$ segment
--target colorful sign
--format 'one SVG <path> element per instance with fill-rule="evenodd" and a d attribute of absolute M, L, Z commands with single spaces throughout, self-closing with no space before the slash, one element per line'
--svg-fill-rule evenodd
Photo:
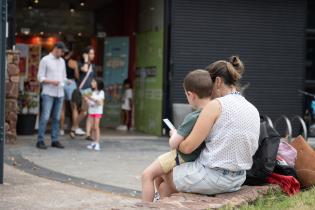
<path fill-rule="evenodd" d="M 128 78 L 129 56 L 129 37 L 110 37 L 105 40 L 104 65 L 104 74 L 105 92 L 106 102 L 104 108 L 104 114 L 103 125 L 107 127 L 116 127 L 121 124 L 121 118 L 122 90 L 122 85 L 124 80 Z"/>
<path fill-rule="evenodd" d="M 38 69 L 40 61 L 41 53 L 41 46 L 39 45 L 29 45 L 29 51 L 28 68 L 28 76 L 27 80 L 30 81 L 37 81 L 37 77 Z"/>
<path fill-rule="evenodd" d="M 136 62 L 137 66 L 136 74 L 135 107 L 135 121 L 136 129 L 143 132 L 156 135 L 162 135 L 162 110 L 163 92 L 162 94 L 163 86 L 163 30 L 159 30 L 159 31 L 139 33 L 137 36 L 137 58 Z"/>
<path fill-rule="evenodd" d="M 41 57 L 41 46 L 37 45 L 17 44 L 16 49 L 20 51 L 20 64 L 19 62 L 21 80 L 20 81 L 21 86 L 20 89 L 21 93 L 20 98 L 24 95 L 28 95 L 28 100 L 23 100 L 27 102 L 27 110 L 25 106 L 22 110 L 21 109 L 22 113 L 28 112 L 27 113 L 37 114 L 39 111 L 39 99 L 40 85 L 37 79 L 37 75 L 40 61 Z M 18 102 L 21 103 L 21 101 Z"/>
<path fill-rule="evenodd" d="M 25 76 L 27 73 L 28 62 L 29 50 L 29 45 L 25 44 L 17 44 L 16 47 L 16 51 L 17 49 L 20 53 L 20 59 L 19 66 L 20 72 L 20 76 Z"/>

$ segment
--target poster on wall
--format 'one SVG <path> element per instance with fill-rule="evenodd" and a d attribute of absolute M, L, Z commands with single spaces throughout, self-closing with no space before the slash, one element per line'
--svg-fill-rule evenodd
<path fill-rule="evenodd" d="M 28 67 L 28 71 L 27 80 L 30 81 L 37 81 L 37 76 L 39 64 L 41 56 L 41 46 L 39 45 L 29 45 L 29 52 Z M 36 92 L 39 92 L 39 89 L 37 89 Z"/>
<path fill-rule="evenodd" d="M 19 66 L 20 72 L 20 76 L 23 77 L 27 74 L 28 63 L 29 49 L 29 45 L 25 44 L 17 44 L 16 47 L 16 51 L 17 49 L 20 53 L 20 59 Z"/>
<path fill-rule="evenodd" d="M 158 31 L 138 33 L 137 38 L 137 57 L 136 64 L 137 62 L 136 75 L 135 100 L 135 121 L 136 129 L 143 132 L 156 135 L 162 135 L 162 121 L 163 81 L 163 30 Z"/>
<path fill-rule="evenodd" d="M 20 85 L 19 100 L 20 112 L 24 114 L 39 114 L 39 99 L 40 85 L 37 79 L 38 68 L 41 56 L 41 45 L 16 44 L 16 49 L 20 51 L 20 61 L 19 65 L 20 69 Z"/>
<path fill-rule="evenodd" d="M 104 113 L 105 117 L 102 122 L 103 126 L 108 127 L 114 128 L 121 124 L 121 102 L 123 87 L 123 81 L 128 78 L 129 56 L 129 37 L 110 37 L 105 40 L 104 47 L 104 79 L 105 87 L 106 103 L 104 107 Z"/>

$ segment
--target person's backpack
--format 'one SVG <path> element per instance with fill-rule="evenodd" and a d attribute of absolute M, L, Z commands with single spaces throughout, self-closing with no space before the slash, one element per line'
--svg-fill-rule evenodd
<path fill-rule="evenodd" d="M 280 135 L 275 129 L 270 126 L 264 117 L 261 117 L 260 131 L 259 144 L 258 148 L 253 158 L 253 164 L 251 169 L 246 172 L 246 180 L 244 185 L 262 185 L 267 183 L 267 179 L 273 172 L 276 165 L 276 159 L 280 141 Z"/>

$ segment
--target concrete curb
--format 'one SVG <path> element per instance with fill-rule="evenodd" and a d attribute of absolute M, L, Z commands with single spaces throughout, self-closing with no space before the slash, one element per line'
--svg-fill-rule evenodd
<path fill-rule="evenodd" d="M 13 166 L 27 173 L 37 176 L 60 182 L 88 189 L 103 191 L 111 193 L 118 195 L 131 197 L 134 198 L 139 198 L 141 193 L 141 192 L 136 190 L 125 188 L 104 184 L 99 183 L 85 179 L 71 176 L 51 170 L 37 165 L 18 154 L 14 154 L 10 153 L 11 154 L 5 154 L 5 163 L 9 165 Z"/>

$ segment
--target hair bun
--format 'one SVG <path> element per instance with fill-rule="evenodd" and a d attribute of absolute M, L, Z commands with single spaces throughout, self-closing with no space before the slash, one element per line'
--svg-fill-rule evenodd
<path fill-rule="evenodd" d="M 235 69 L 238 73 L 238 74 L 242 75 L 244 72 L 244 65 L 243 63 L 238 56 L 232 56 L 228 59 L 228 63 L 229 61 Z"/>

